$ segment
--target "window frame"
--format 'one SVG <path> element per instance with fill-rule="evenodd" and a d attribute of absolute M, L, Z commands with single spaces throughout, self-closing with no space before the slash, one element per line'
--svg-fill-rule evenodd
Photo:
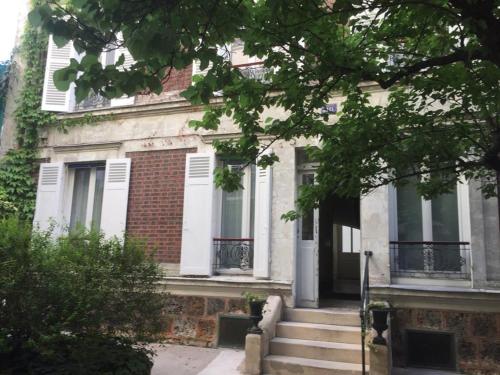
<path fill-rule="evenodd" d="M 65 221 L 67 225 L 68 230 L 72 230 L 70 228 L 75 178 L 75 173 L 77 169 L 90 169 L 89 182 L 87 201 L 85 225 L 85 229 L 91 229 L 94 210 L 94 200 L 96 188 L 96 179 L 97 169 L 102 168 L 104 171 L 104 176 L 106 171 L 106 162 L 93 162 L 91 163 L 72 163 L 66 164 L 66 181 L 64 189 L 64 204 L 63 208 Z M 95 228 L 99 230 L 101 229 L 101 223 Z M 102 203 L 101 205 L 101 211 L 102 209 Z M 102 218 L 102 211 L 101 216 Z"/>
<path fill-rule="evenodd" d="M 254 239 L 255 233 L 252 236 L 250 232 L 252 227 L 252 217 L 251 213 L 252 207 L 252 165 L 248 165 L 243 170 L 244 174 L 242 178 L 242 186 L 243 184 L 242 195 L 241 234 L 240 239 Z M 218 238 L 223 238 L 222 234 L 223 194 L 223 189 L 218 188 L 216 193 L 217 197 L 217 227 L 215 232 L 218 236 Z M 238 161 L 229 159 L 219 158 L 218 163 L 219 167 L 224 167 L 224 163 L 231 162 L 236 163 L 231 165 L 237 165 Z"/>
<path fill-rule="evenodd" d="M 465 179 L 461 178 L 459 182 L 457 182 L 457 203 L 458 213 L 459 239 L 460 242 L 471 242 L 470 214 L 469 199 L 469 184 Z M 398 221 L 397 198 L 397 189 L 393 184 L 389 184 L 389 211 L 390 215 L 389 224 L 389 237 L 390 241 L 398 241 Z M 432 223 L 432 200 L 427 200 L 421 197 L 422 219 L 422 241 L 433 242 Z"/>
<path fill-rule="evenodd" d="M 426 272 L 419 273 L 419 270 L 408 269 L 409 274 L 396 276 L 393 280 L 396 283 L 407 283 L 428 285 L 461 285 L 466 286 L 470 285 L 472 274 L 471 265 L 472 267 L 471 251 L 466 249 L 460 248 L 460 256 L 466 261 L 461 265 L 462 273 L 470 275 L 466 279 L 460 278 L 454 278 L 452 274 L 444 273 L 440 271 Z M 458 242 L 470 244 L 471 240 L 470 211 L 469 200 L 469 186 L 468 182 L 465 178 L 461 177 L 457 183 L 457 208 L 459 237 Z M 397 199 L 397 189 L 392 183 L 388 187 L 389 202 L 388 200 L 389 222 L 389 241 L 398 243 L 398 222 Z M 421 196 L 422 212 L 422 242 L 433 242 L 432 235 L 432 200 L 426 200 Z M 391 256 L 391 275 L 393 271 L 392 256 Z M 416 271 L 419 276 L 412 275 Z"/>

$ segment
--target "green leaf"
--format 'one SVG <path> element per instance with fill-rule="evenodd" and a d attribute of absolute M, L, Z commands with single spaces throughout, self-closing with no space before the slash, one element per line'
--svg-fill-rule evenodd
<path fill-rule="evenodd" d="M 57 47 L 60 48 L 64 47 L 69 41 L 69 40 L 66 36 L 53 34 L 53 40 Z"/>
<path fill-rule="evenodd" d="M 93 54 L 86 54 L 82 59 L 80 63 L 84 68 L 88 68 L 96 64 L 99 64 L 99 59 L 97 55 Z"/>
<path fill-rule="evenodd" d="M 35 27 L 37 27 L 41 26 L 42 22 L 42 17 L 40 13 L 40 9 L 37 7 L 35 7 L 28 15 L 29 22 Z"/>

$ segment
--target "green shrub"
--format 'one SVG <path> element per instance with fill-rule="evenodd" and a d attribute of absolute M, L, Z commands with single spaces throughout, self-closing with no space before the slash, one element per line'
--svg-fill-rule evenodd
<path fill-rule="evenodd" d="M 151 352 L 141 347 L 132 346 L 128 340 L 100 336 L 75 336 L 53 335 L 37 342 L 25 342 L 23 346 L 17 346 L 8 351 L 0 351 L 0 373 L 19 374 L 82 375 L 98 374 L 102 375 L 109 374 L 132 375 L 150 375 L 152 364 L 150 357 Z"/>
<path fill-rule="evenodd" d="M 103 343 L 110 346 L 119 342 L 117 352 L 133 350 L 133 343 L 155 341 L 165 328 L 163 312 L 166 301 L 165 295 L 159 292 L 158 283 L 163 276 L 159 265 L 144 251 L 141 243 L 128 238 L 123 242 L 116 239 L 106 240 L 101 233 L 80 231 L 53 240 L 50 232 L 32 232 L 30 225 L 14 218 L 0 219 L 0 341 L 0 353 L 19 353 L 45 360 L 52 357 L 45 352 L 58 349 L 53 347 L 54 343 L 64 344 L 65 349 L 60 349 L 62 356 L 78 354 L 81 358 L 90 355 L 74 348 L 94 347 Z M 96 341 L 94 346 L 80 344 L 85 341 Z"/>
<path fill-rule="evenodd" d="M 17 212 L 17 209 L 13 203 L 9 200 L 7 195 L 6 193 L 0 185 L 0 218 L 4 218 Z"/>

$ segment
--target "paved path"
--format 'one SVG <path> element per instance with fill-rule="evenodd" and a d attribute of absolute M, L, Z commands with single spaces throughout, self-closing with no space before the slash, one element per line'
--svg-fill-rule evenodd
<path fill-rule="evenodd" d="M 190 346 L 164 344 L 152 346 L 156 353 L 154 360 L 154 365 L 151 374 L 156 375 L 237 375 L 242 373 L 237 369 L 242 363 L 244 359 L 244 351 L 221 348 L 215 349 L 194 347 Z"/>

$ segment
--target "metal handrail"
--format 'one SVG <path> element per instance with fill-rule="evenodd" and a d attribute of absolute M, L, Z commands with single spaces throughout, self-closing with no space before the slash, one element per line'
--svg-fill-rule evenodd
<path fill-rule="evenodd" d="M 373 255 L 373 251 L 364 251 L 365 259 L 365 265 L 363 279 L 361 295 L 360 313 L 361 327 L 361 337 L 362 359 L 362 374 L 366 375 L 366 361 L 365 344 L 366 326 L 369 320 L 369 311 L 368 307 L 369 301 L 369 292 L 370 294 L 369 285 L 369 258 Z"/>

